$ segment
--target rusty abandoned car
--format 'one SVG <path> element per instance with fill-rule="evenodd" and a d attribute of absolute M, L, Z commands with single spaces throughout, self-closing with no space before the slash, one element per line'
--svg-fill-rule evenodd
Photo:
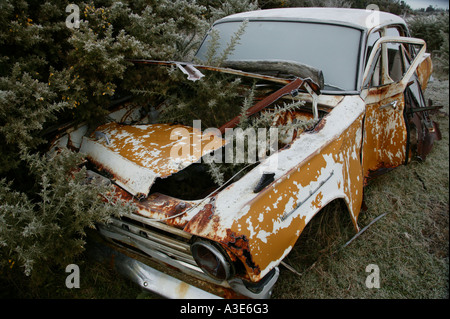
<path fill-rule="evenodd" d="M 417 158 L 425 159 L 435 141 L 440 138 L 439 128 L 429 117 L 430 107 L 422 96 L 432 72 L 431 60 L 423 40 L 410 37 L 405 21 L 399 17 L 388 13 L 355 9 L 317 8 L 290 8 L 254 11 L 232 15 L 216 21 L 202 43 L 193 62 L 135 60 L 141 69 L 164 68 L 181 74 L 185 81 L 199 83 L 212 74 L 218 73 L 240 78 L 242 86 L 254 87 L 254 104 L 244 113 L 251 119 L 274 113 L 272 127 L 283 124 L 313 123 L 309 126 L 293 128 L 277 140 L 278 148 L 259 154 L 254 162 L 240 167 L 220 185 L 205 179 L 204 157 L 224 153 L 231 141 L 225 136 L 240 124 L 242 114 L 233 114 L 209 135 L 201 126 L 159 121 L 157 108 L 145 112 L 136 104 L 124 104 L 111 112 L 104 124 L 92 130 L 85 126 L 73 127 L 54 140 L 53 147 L 70 147 L 86 155 L 91 178 L 110 182 L 117 196 L 135 203 L 136 211 L 106 225 L 98 225 L 98 230 L 115 250 L 115 265 L 143 287 L 170 298 L 202 298 L 225 297 L 269 298 L 279 275 L 279 265 L 292 249 L 307 224 L 320 210 L 335 200 L 343 200 L 357 232 L 365 185 L 372 178 Z M 222 65 L 205 64 L 211 45 L 223 51 L 235 32 L 241 32 L 239 40 Z M 299 102 L 283 114 L 276 112 L 283 104 Z M 194 146 L 194 152 L 183 152 L 185 146 Z"/>

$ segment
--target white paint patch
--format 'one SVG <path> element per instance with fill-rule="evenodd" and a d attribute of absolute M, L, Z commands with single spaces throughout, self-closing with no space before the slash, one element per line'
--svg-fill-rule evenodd
<path fill-rule="evenodd" d="M 142 194 L 147 194 L 157 175 L 152 170 L 138 165 L 130 161 L 116 153 L 106 148 L 102 147 L 99 143 L 87 138 L 83 138 L 83 140 L 80 151 L 82 153 L 88 154 L 89 157 L 96 162 L 101 163 L 105 169 L 113 171 L 118 178 L 115 182 L 133 195 Z"/>

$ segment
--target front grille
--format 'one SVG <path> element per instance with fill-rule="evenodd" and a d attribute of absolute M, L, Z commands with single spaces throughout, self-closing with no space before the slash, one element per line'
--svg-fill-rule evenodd
<path fill-rule="evenodd" d="M 197 265 L 191 253 L 190 244 L 191 235 L 183 231 L 158 222 L 150 221 L 145 222 L 146 218 L 135 215 L 131 219 L 130 216 L 119 219 L 113 218 L 111 223 L 104 225 L 99 225 L 99 230 L 101 234 L 126 248 L 130 246 L 146 255 L 156 261 L 174 267 L 187 274 L 206 281 L 216 284 L 220 284 L 224 286 L 228 286 L 228 284 L 218 282 L 204 273 Z"/>

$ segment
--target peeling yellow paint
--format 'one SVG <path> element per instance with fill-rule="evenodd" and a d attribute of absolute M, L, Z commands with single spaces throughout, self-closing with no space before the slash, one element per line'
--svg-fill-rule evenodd
<path fill-rule="evenodd" d="M 332 199 L 326 198 L 322 189 L 312 196 L 309 202 L 307 210 L 310 216 L 298 214 L 284 221 L 282 219 L 283 215 L 287 212 L 297 209 L 298 203 L 308 196 L 304 190 L 308 188 L 318 188 L 327 175 L 326 171 L 331 171 L 330 163 L 325 159 L 332 158 L 341 169 L 336 175 L 343 176 L 335 183 L 341 188 L 344 184 L 344 189 L 341 193 L 348 205 L 352 219 L 357 227 L 356 222 L 362 202 L 363 186 L 362 169 L 360 161 L 360 148 L 362 137 L 362 123 L 363 115 L 361 115 L 343 134 L 330 141 L 327 146 L 313 155 L 283 176 L 269 187 L 264 190 L 253 200 L 249 204 L 248 211 L 232 225 L 231 230 L 244 235 L 249 241 L 249 247 L 253 258 L 253 262 L 262 269 L 268 269 L 275 261 L 280 260 L 291 250 L 310 218 Z M 261 273 L 255 273 L 251 267 L 246 267 L 252 279 L 256 281 L 261 277 Z"/>
<path fill-rule="evenodd" d="M 367 107 L 365 122 L 365 131 L 363 147 L 363 160 L 364 176 L 367 180 L 371 173 L 379 169 L 396 167 L 403 164 L 407 157 L 406 151 L 407 135 L 407 130 L 403 114 L 405 106 L 403 92 L 394 96 L 383 98 L 381 95 L 377 102 L 368 104 Z"/>

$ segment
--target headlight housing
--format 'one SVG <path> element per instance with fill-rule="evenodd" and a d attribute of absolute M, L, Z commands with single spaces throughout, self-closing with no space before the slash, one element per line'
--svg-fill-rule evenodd
<path fill-rule="evenodd" d="M 232 266 L 227 257 L 225 252 L 221 249 L 212 243 L 205 240 L 200 239 L 191 244 L 191 249 L 192 255 L 196 262 L 199 267 L 207 274 L 213 278 L 220 281 L 227 280 L 232 276 L 233 271 Z"/>

